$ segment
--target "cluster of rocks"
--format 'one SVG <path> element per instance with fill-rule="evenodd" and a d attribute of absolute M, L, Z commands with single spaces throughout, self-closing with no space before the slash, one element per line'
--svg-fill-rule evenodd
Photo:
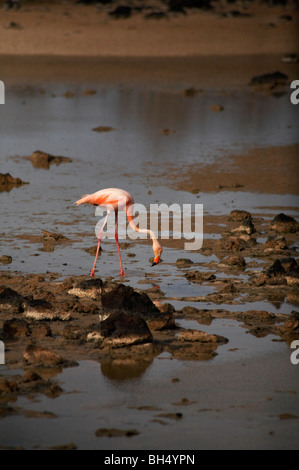
<path fill-rule="evenodd" d="M 77 0 L 77 3 L 91 4 L 96 3 L 99 9 L 103 6 L 107 10 L 107 14 L 111 17 L 117 19 L 124 19 L 128 18 L 135 13 L 142 13 L 146 19 L 158 19 L 167 18 L 169 14 L 176 13 L 187 14 L 188 9 L 193 8 L 207 10 L 213 10 L 213 5 L 211 0 L 175 0 L 145 1 L 143 2 L 131 0 L 128 2 L 113 0 L 102 0 L 98 1 L 88 0 Z"/>
<path fill-rule="evenodd" d="M 32 155 L 23 158 L 31 161 L 34 168 L 49 169 L 51 164 L 59 165 L 62 163 L 72 162 L 71 158 L 63 156 L 55 156 L 43 151 L 37 150 L 32 153 Z M 18 177 L 14 177 L 9 173 L 0 173 L 0 191 L 9 191 L 13 188 L 22 186 L 30 183 L 25 181 Z"/>
<path fill-rule="evenodd" d="M 220 261 L 212 261 L 208 263 L 195 263 L 188 259 L 178 259 L 176 264 L 188 281 L 201 285 L 213 292 L 202 294 L 200 289 L 199 294 L 193 297 L 175 298 L 177 300 L 204 302 L 210 302 L 216 304 L 242 304 L 246 302 L 269 301 L 277 305 L 286 300 L 293 305 L 298 305 L 299 301 L 298 291 L 299 277 L 299 266 L 296 259 L 297 255 L 296 246 L 297 234 L 299 227 L 298 223 L 293 217 L 280 213 L 267 223 L 262 219 L 253 217 L 249 212 L 242 210 L 236 210 L 229 213 L 227 230 L 223 232 L 221 238 L 214 240 L 207 240 L 201 250 L 205 254 L 215 254 Z"/>
<path fill-rule="evenodd" d="M 157 354 L 165 350 L 175 357 L 187 360 L 208 359 L 214 357 L 218 346 L 226 342 L 226 339 L 197 330 L 185 330 L 177 326 L 175 320 L 175 310 L 172 305 L 165 303 L 158 308 L 145 292 L 138 292 L 129 286 L 99 279 L 70 278 L 61 283 L 52 282 L 39 275 L 33 275 L 26 277 L 6 274 L 1 276 L 3 285 L 0 289 L 0 312 L 1 326 L 0 335 L 6 346 L 6 364 L 10 367 L 23 367 L 25 371 L 34 370 L 40 375 L 44 368 L 56 370 L 77 365 L 78 358 L 87 357 L 102 361 L 104 368 L 108 363 L 110 369 L 113 361 L 126 358 L 137 368 L 143 363 L 150 363 Z M 7 385 L 5 379 L 0 390 L 1 395 L 25 393 L 28 387 L 23 386 L 23 379 L 19 379 L 16 387 Z M 41 394 L 49 385 L 38 379 L 35 385 L 40 384 Z"/>
<path fill-rule="evenodd" d="M 62 388 L 52 380 L 44 377 L 36 371 L 32 369 L 25 369 L 23 375 L 15 374 L 17 375 L 11 375 L 7 377 L 0 377 L 0 396 L 1 400 L 0 413 L 0 418 L 13 415 L 24 414 L 28 417 L 44 417 L 48 418 L 55 417 L 54 413 L 46 412 L 36 412 L 23 410 L 22 408 L 10 405 L 9 402 L 15 402 L 18 395 L 31 396 L 40 393 L 52 399 L 60 396 L 63 392 Z"/>
<path fill-rule="evenodd" d="M 294 233 L 299 232 L 299 224 L 293 217 L 281 213 L 274 217 L 267 229 L 268 236 L 266 242 L 262 245 L 255 240 L 261 234 L 257 231 L 250 213 L 246 211 L 236 210 L 229 214 L 230 229 L 222 234 L 222 238 L 218 242 L 217 248 L 221 251 L 236 252 L 244 251 L 248 248 L 255 248 L 256 250 L 265 254 L 271 254 L 277 252 L 282 252 L 287 249 L 287 244 L 283 234 Z"/>
<path fill-rule="evenodd" d="M 299 230 L 299 223 L 292 217 L 281 213 L 274 217 L 270 223 L 268 229 L 268 236 L 266 240 L 263 244 L 257 243 L 256 239 L 254 235 L 257 232 L 252 221 L 251 215 L 245 211 L 233 211 L 230 215 L 230 220 L 242 224 L 231 230 L 231 233 L 238 234 L 238 238 L 236 239 L 230 235 L 226 240 L 230 240 L 233 251 L 244 251 L 249 247 L 253 248 L 253 253 L 257 256 L 272 256 L 282 255 L 281 258 L 274 259 L 272 264 L 264 270 L 262 274 L 253 276 L 253 282 L 257 285 L 267 284 L 272 285 L 282 284 L 295 285 L 299 284 L 299 267 L 295 258 L 288 255 L 292 254 L 296 255 L 296 249 L 288 249 L 286 238 L 282 235 L 289 234 L 296 234 Z M 245 267 L 246 263 L 245 258 L 241 256 L 230 256 L 221 261 L 241 267 Z"/>
<path fill-rule="evenodd" d="M 227 230 L 223 232 L 221 237 L 209 245 L 208 241 L 204 244 L 207 246 L 203 249 L 208 253 L 216 253 L 220 260 L 217 267 L 222 267 L 227 266 L 245 270 L 248 264 L 247 257 L 251 259 L 254 257 L 258 258 L 273 259 L 272 263 L 276 261 L 276 257 L 280 256 L 276 264 L 276 268 L 279 262 L 283 263 L 284 269 L 280 269 L 279 274 L 277 269 L 267 268 L 264 274 L 272 278 L 280 274 L 288 274 L 288 277 L 297 277 L 296 247 L 290 246 L 286 239 L 287 236 L 296 238 L 296 234 L 299 230 L 299 223 L 292 217 L 281 213 L 274 217 L 272 221 L 265 228 L 264 226 L 257 228 L 250 213 L 243 210 L 234 210 L 229 214 L 228 221 L 229 226 Z M 216 279 L 215 275 L 210 272 L 194 271 L 189 270 L 186 274 L 187 279 L 197 282 L 206 281 Z M 176 262 L 178 267 L 192 267 L 193 261 L 186 259 L 180 259 Z M 288 283 L 292 283 L 290 278 Z M 294 279 L 293 283 L 297 283 Z"/>
<path fill-rule="evenodd" d="M 0 336 L 6 346 L 6 362 L 9 367 L 23 367 L 27 378 L 6 378 L 0 381 L 0 395 L 8 397 L 38 389 L 43 393 L 59 392 L 53 383 L 35 376 L 28 371 L 35 371 L 41 378 L 43 369 L 60 370 L 65 367 L 75 366 L 81 357 L 100 361 L 104 374 L 114 374 L 118 365 L 125 361 L 125 370 L 134 376 L 137 370 L 146 368 L 158 354 L 164 351 L 176 358 L 186 360 L 213 359 L 219 346 L 228 342 L 226 338 L 196 329 L 185 329 L 178 326 L 176 318 L 195 319 L 199 323 L 210 325 L 214 318 L 232 318 L 244 323 L 249 332 L 257 336 L 264 336 L 270 333 L 278 335 L 285 340 L 299 338 L 299 320 L 297 311 L 287 315 L 252 310 L 242 312 L 219 309 L 209 310 L 185 306 L 181 311 L 176 311 L 172 305 L 166 302 L 161 292 L 139 291 L 125 284 L 99 279 L 87 279 L 83 276 L 71 277 L 58 283 L 54 274 L 25 276 L 3 273 L 0 277 Z M 295 239 L 298 228 L 297 220 L 284 214 L 279 214 L 265 227 L 265 222 L 253 217 L 246 211 L 232 211 L 228 218 L 228 229 L 219 240 L 213 240 L 213 247 L 220 261 L 215 263 L 214 270 L 197 268 L 197 264 L 189 259 L 179 258 L 176 264 L 188 281 L 200 284 L 210 284 L 219 291 L 201 297 L 197 295 L 193 300 L 221 304 L 238 303 L 292 296 L 292 304 L 298 304 L 298 290 L 299 268 L 296 258 L 296 249 L 287 247 L 290 239 Z M 253 255 L 268 260 L 263 270 L 250 271 Z M 42 239 L 53 245 L 65 240 L 58 234 L 44 231 Z M 264 243 L 257 242 L 262 230 L 269 236 Z M 235 273 L 237 277 L 219 275 L 223 270 Z M 242 301 L 235 301 L 242 293 Z M 241 274 L 246 274 L 246 280 L 242 280 Z M 28 377 L 32 377 L 32 385 Z"/>
<path fill-rule="evenodd" d="M 173 13 L 186 15 L 190 9 L 196 9 L 214 11 L 222 17 L 248 18 L 254 15 L 248 12 L 248 6 L 244 8 L 241 4 L 241 10 L 235 8 L 231 9 L 231 1 L 227 0 L 227 4 L 228 10 L 225 9 L 225 3 L 218 4 L 210 0 L 150 0 L 141 2 L 137 0 L 131 0 L 127 1 L 121 0 L 77 0 L 76 3 L 89 5 L 96 4 L 100 11 L 103 7 L 107 11 L 108 15 L 116 19 L 124 19 L 128 18 L 135 12 L 144 14 L 145 18 L 152 18 L 156 19 L 167 18 L 167 15 Z M 274 2 L 271 1 L 267 2 L 269 7 L 280 3 L 285 5 L 284 0 L 278 0 Z M 290 15 L 284 15 L 281 18 L 291 22 L 292 18 Z"/>
<path fill-rule="evenodd" d="M 268 268 L 261 274 L 254 278 L 255 284 L 260 286 L 265 284 L 270 285 L 286 285 L 295 286 L 299 285 L 299 266 L 296 260 L 292 257 L 276 259 L 272 265 Z"/>

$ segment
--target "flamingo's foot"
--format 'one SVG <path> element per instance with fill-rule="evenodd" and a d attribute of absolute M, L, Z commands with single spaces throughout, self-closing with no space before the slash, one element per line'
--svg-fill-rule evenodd
<path fill-rule="evenodd" d="M 122 269 L 120 272 L 121 277 L 122 276 L 128 275 L 129 274 L 125 273 Z"/>
<path fill-rule="evenodd" d="M 93 277 L 91 278 L 95 277 L 94 270 L 93 268 L 90 274 L 90 277 Z"/>

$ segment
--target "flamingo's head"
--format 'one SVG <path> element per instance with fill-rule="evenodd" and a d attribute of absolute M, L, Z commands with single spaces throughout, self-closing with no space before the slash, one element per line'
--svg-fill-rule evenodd
<path fill-rule="evenodd" d="M 154 254 L 155 255 L 154 260 L 152 264 L 153 267 L 159 263 L 161 254 L 163 250 L 160 244 L 159 244 L 156 239 L 153 244 L 153 248 Z"/>

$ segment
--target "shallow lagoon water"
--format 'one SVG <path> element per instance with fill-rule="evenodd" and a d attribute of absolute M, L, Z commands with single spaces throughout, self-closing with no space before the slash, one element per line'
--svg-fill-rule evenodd
<path fill-rule="evenodd" d="M 275 411 L 276 400 L 280 399 L 281 407 L 296 407 L 296 396 L 290 391 L 296 388 L 296 377 L 291 373 L 292 380 L 284 386 L 283 377 L 277 376 L 275 393 L 267 384 L 267 377 L 263 375 L 263 361 L 272 361 L 279 365 L 278 353 L 285 363 L 285 375 L 289 380 L 288 347 L 285 343 L 273 342 L 273 335 L 262 339 L 246 334 L 245 329 L 232 320 L 219 319 L 210 327 L 200 325 L 200 329 L 226 335 L 230 343 L 221 346 L 222 351 L 213 360 L 195 362 L 172 359 L 166 352 L 162 354 L 137 373 L 122 363 L 110 369 L 94 361 L 80 361 L 78 367 L 63 370 L 55 379 L 65 392 L 59 397 L 54 399 L 41 396 L 34 400 L 20 397 L 15 405 L 28 412 L 53 413 L 53 418 L 27 418 L 17 415 L 0 421 L 1 446 L 12 446 L 16 444 L 27 449 L 43 449 L 59 446 L 75 445 L 77 449 L 133 450 L 140 449 L 210 449 L 266 447 L 273 448 L 269 432 L 275 428 L 276 438 L 281 439 L 280 446 L 289 448 L 296 447 L 296 423 L 279 421 Z M 96 429 L 115 428 L 123 430 L 137 430 L 138 434 L 132 437 L 96 437 Z M 250 361 L 259 361 L 254 381 L 241 375 L 250 371 Z M 181 326 L 196 328 L 196 322 L 181 321 Z M 251 396 L 256 393 L 256 388 L 261 388 L 257 402 L 254 406 Z M 266 423 L 259 421 L 259 414 L 269 414 Z M 284 438 L 290 430 L 292 438 Z M 250 415 L 249 424 L 246 416 L 249 411 Z"/>
<path fill-rule="evenodd" d="M 89 274 L 94 258 L 82 249 L 96 245 L 94 230 L 97 221 L 92 207 L 75 207 L 72 203 L 83 194 L 107 187 L 122 187 L 132 193 L 136 201 L 148 207 L 152 203 L 204 204 L 204 212 L 215 215 L 227 215 L 232 209 L 245 209 L 256 215 L 277 214 L 275 207 L 288 208 L 289 215 L 298 216 L 298 197 L 225 191 L 220 194 L 194 194 L 170 189 L 165 182 L 168 167 L 195 162 L 212 162 L 224 155 L 259 146 L 292 144 L 298 141 L 295 125 L 296 111 L 285 94 L 281 97 L 254 95 L 250 92 L 221 94 L 210 91 L 189 99 L 182 94 L 117 88 L 97 90 L 95 95 L 87 96 L 81 88 L 75 89 L 73 98 L 62 97 L 62 88 L 53 88 L 42 93 L 37 90 L 8 91 L 5 107 L 0 107 L 2 173 L 9 173 L 31 183 L 1 194 L 1 253 L 13 256 L 13 263 L 0 268 L 29 273 L 57 272 L 61 276 Z M 232 445 L 224 436 L 231 419 L 231 411 L 223 406 L 220 388 L 213 403 L 207 396 L 208 387 L 218 390 L 222 372 L 216 367 L 236 362 L 236 378 L 244 360 L 260 356 L 272 358 L 279 352 L 289 364 L 287 345 L 273 341 L 274 337 L 258 338 L 246 333 L 239 323 L 231 320 L 214 320 L 209 327 L 184 320 L 180 325 L 186 328 L 198 328 L 228 337 L 229 343 L 218 348 L 216 358 L 204 363 L 180 361 L 163 354 L 154 359 L 148 368 L 135 377 L 111 378 L 98 362 L 81 361 L 78 368 L 66 369 L 57 377 L 66 394 L 54 400 L 40 396 L 36 402 L 20 397 L 16 405 L 26 409 L 47 410 L 57 414 L 58 418 L 38 420 L 17 416 L 2 420 L 2 445 L 22 445 L 26 448 L 41 448 L 73 442 L 80 448 L 128 449 L 132 448 L 188 448 L 209 447 L 211 435 L 221 436 L 224 447 Z M 187 257 L 196 263 L 203 262 L 201 254 L 168 247 L 163 252 L 164 262 L 154 269 L 150 269 L 151 245 L 138 240 L 122 252 L 125 269 L 129 274 L 124 282 L 140 288 L 139 280 L 145 281 L 144 287 L 157 286 L 165 293 L 165 297 L 206 295 L 214 291 L 211 286 L 199 286 L 185 281 L 175 263 L 178 258 Z M 102 253 L 97 266 L 99 277 L 119 276 L 117 251 L 113 240 L 104 240 Z M 33 168 L 30 161 L 23 159 L 37 149 L 72 158 L 73 162 L 51 166 L 48 170 Z M 30 235 L 42 236 L 42 230 L 59 232 L 71 239 L 71 243 L 58 245 L 53 252 L 43 252 L 41 243 L 32 243 Z M 289 314 L 293 306 L 284 302 L 278 306 L 265 301 L 253 304 L 221 305 L 216 307 L 235 310 L 260 309 Z M 160 407 L 163 412 L 182 411 L 181 407 L 169 402 L 168 387 L 177 387 L 175 404 L 186 396 L 195 404 L 183 408 L 183 419 L 178 421 L 157 417 Z M 101 427 L 137 428 L 141 434 L 132 438 L 96 438 L 95 430 Z M 213 304 L 173 300 L 173 305 L 178 309 L 187 304 L 202 308 L 213 308 Z M 234 429 L 235 442 L 249 432 L 241 421 Z M 245 407 L 250 401 L 246 395 L 241 399 L 231 398 L 231 406 Z M 91 129 L 99 125 L 112 126 L 115 130 L 101 134 Z M 224 105 L 224 113 L 214 113 L 209 109 L 214 102 Z M 261 436 L 264 442 L 269 429 L 263 428 L 254 434 L 257 441 Z M 175 133 L 163 136 L 162 129 L 173 129 Z M 182 378 L 178 385 L 170 382 L 176 375 Z M 199 424 L 205 433 L 196 434 Z M 275 421 L 269 410 L 271 426 Z M 209 413 L 201 411 L 211 405 Z M 186 438 L 182 446 L 182 434 Z M 204 261 L 215 260 L 213 256 Z"/>
<path fill-rule="evenodd" d="M 75 95 L 71 98 L 65 98 L 60 84 L 48 89 L 12 89 L 7 92 L 6 104 L 0 110 L 2 173 L 8 172 L 31 183 L 1 194 L 1 225 L 3 254 L 11 254 L 13 259 L 10 269 L 31 272 L 55 271 L 64 275 L 89 273 L 92 258 L 81 249 L 96 245 L 94 230 L 98 221 L 93 207 L 76 207 L 72 204 L 82 195 L 106 187 L 120 187 L 128 190 L 137 202 L 148 208 L 153 203 L 180 204 L 203 204 L 204 213 L 219 215 L 228 213 L 234 209 L 245 209 L 257 214 L 268 213 L 271 207 L 287 207 L 289 215 L 297 215 L 299 197 L 284 195 L 265 195 L 242 192 L 200 193 L 196 195 L 171 189 L 166 185 L 168 167 L 197 162 L 212 162 L 224 155 L 259 146 L 291 144 L 297 142 L 295 106 L 291 105 L 287 94 L 277 97 L 249 92 L 218 93 L 209 91 L 192 98 L 185 97 L 182 92 L 135 90 L 113 87 L 105 89 L 95 87 L 96 95 L 86 95 L 82 87 L 71 88 Z M 26 235 L 42 235 L 42 230 L 57 231 L 72 240 L 72 245 L 59 246 L 50 254 L 25 239 Z M 30 161 L 23 158 L 32 154 L 35 149 L 72 158 L 72 163 L 53 165 L 47 170 L 33 167 Z M 139 272 L 148 270 L 148 260 L 152 253 L 150 246 L 136 242 L 135 256 L 124 260 L 126 265 Z M 99 275 L 117 275 L 118 268 L 114 240 L 101 246 L 114 256 L 103 258 Z M 100 125 L 114 127 L 114 131 L 101 133 L 91 130 Z M 217 113 L 210 110 L 210 105 L 221 102 L 225 111 Z M 175 130 L 172 135 L 162 135 L 162 129 Z M 173 259 L 168 250 L 163 253 L 166 260 Z"/>

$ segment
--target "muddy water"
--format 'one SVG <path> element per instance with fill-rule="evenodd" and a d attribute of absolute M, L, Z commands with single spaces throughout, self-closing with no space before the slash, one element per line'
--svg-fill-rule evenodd
<path fill-rule="evenodd" d="M 291 196 L 262 195 L 225 191 L 220 194 L 192 194 L 167 188 L 167 168 L 181 163 L 212 162 L 220 156 L 256 146 L 281 145 L 296 142 L 295 106 L 291 106 L 288 95 L 277 97 L 237 92 L 225 93 L 207 92 L 192 98 L 185 97 L 182 92 L 172 93 L 115 88 L 107 89 L 94 88 L 97 94 L 85 95 L 83 87 L 63 88 L 58 86 L 48 90 L 28 89 L 7 91 L 6 105 L 1 107 L 1 172 L 20 177 L 31 184 L 1 194 L 1 217 L 2 251 L 14 258 L 10 269 L 31 272 L 55 271 L 64 275 L 88 273 L 93 258 L 81 249 L 96 245 L 94 230 L 98 220 L 92 207 L 74 207 L 72 203 L 83 194 L 107 187 L 120 187 L 130 191 L 137 202 L 149 207 L 152 203 L 203 204 L 205 213 L 227 215 L 232 209 L 240 208 L 259 213 L 259 207 L 271 206 L 290 207 L 292 216 L 299 200 Z M 33 168 L 31 162 L 23 158 L 36 150 L 69 157 L 74 161 L 57 166 L 53 164 L 49 169 Z M 42 236 L 42 230 L 59 232 L 71 240 L 72 244 L 60 247 L 49 253 L 42 250 L 41 244 L 33 243 L 29 236 Z M 150 246 L 136 244 L 135 257 L 128 258 L 124 252 L 125 264 L 135 276 L 148 270 L 148 259 L 152 254 Z M 118 269 L 114 242 L 105 243 L 99 275 L 117 275 Z M 172 253 L 170 249 L 164 256 L 165 261 L 182 256 L 182 252 Z M 114 130 L 99 133 L 91 130 L 98 126 L 111 126 Z M 224 112 L 213 112 L 210 108 L 214 103 L 224 105 Z M 62 94 L 70 90 L 74 95 L 68 99 Z M 168 135 L 162 134 L 165 128 L 175 132 Z M 171 270 L 160 268 L 164 274 L 171 275 Z"/>
<path fill-rule="evenodd" d="M 299 197 L 224 191 L 219 193 L 193 195 L 183 191 L 173 191 L 167 184 L 167 168 L 195 162 L 212 162 L 223 155 L 258 146 L 290 144 L 296 142 L 295 106 L 290 105 L 288 94 L 278 97 L 260 94 L 235 92 L 226 93 L 206 92 L 191 98 L 180 92 L 134 90 L 119 88 L 104 89 L 93 87 L 95 94 L 86 95 L 83 87 L 64 88 L 57 86 L 46 90 L 27 88 L 7 91 L 6 105 L 1 107 L 1 172 L 20 177 L 31 184 L 1 194 L 1 252 L 14 258 L 8 269 L 30 273 L 52 271 L 64 276 L 90 273 L 94 257 L 83 250 L 96 245 L 95 226 L 100 220 L 93 207 L 75 207 L 72 203 L 83 194 L 107 187 L 120 187 L 128 190 L 137 202 L 148 208 L 155 203 L 191 204 L 192 211 L 196 203 L 202 203 L 206 215 L 227 215 L 232 209 L 245 209 L 257 215 L 264 214 L 269 218 L 287 206 L 289 215 L 297 216 Z M 150 282 L 158 284 L 165 294 L 172 297 L 178 288 L 181 296 L 197 295 L 198 288 L 187 283 L 182 284 L 180 273 L 174 265 L 177 258 L 186 257 L 200 263 L 202 259 L 199 253 L 185 252 L 181 243 L 168 243 L 163 254 L 164 263 L 154 270 L 150 269 L 151 245 L 142 241 L 122 240 L 130 243 L 122 252 L 125 270 L 131 275 L 125 280 L 135 286 L 145 277 Z M 99 276 L 118 276 L 119 271 L 117 253 L 114 240 L 109 239 L 102 242 L 103 251 L 97 267 Z M 35 168 L 24 157 L 32 154 L 36 149 L 71 158 L 73 163 L 52 164 L 49 169 Z M 61 233 L 70 240 L 66 243 L 58 244 L 53 251 L 46 251 L 39 239 L 43 230 Z M 216 103 L 223 105 L 224 112 L 213 112 L 209 107 Z M 110 126 L 113 130 L 102 132 L 92 131 L 98 126 Z M 202 290 L 201 296 L 211 292 L 208 288 Z M 74 93 L 70 98 L 63 95 L 66 91 Z M 216 237 L 221 235 L 210 233 L 203 237 Z M 175 132 L 163 135 L 165 128 Z"/>
<path fill-rule="evenodd" d="M 67 89 L 54 86 L 45 90 L 9 90 L 5 106 L 1 106 L 1 173 L 9 172 L 31 184 L 1 192 L 1 254 L 13 256 L 12 263 L 0 269 L 30 273 L 57 272 L 60 278 L 71 275 L 89 274 L 94 258 L 84 250 L 96 245 L 94 230 L 98 220 L 93 207 L 75 207 L 72 203 L 83 194 L 107 187 L 121 187 L 128 190 L 138 202 L 148 207 L 153 203 L 204 204 L 204 214 L 222 216 L 234 209 L 244 209 L 269 219 L 286 208 L 289 215 L 298 216 L 298 198 L 291 195 L 259 194 L 223 191 L 219 194 L 193 194 L 171 190 L 167 183 L 167 169 L 182 163 L 212 162 L 224 155 L 259 146 L 292 144 L 298 141 L 295 126 L 295 107 L 291 106 L 287 94 L 279 97 L 237 92 L 225 93 L 206 92 L 190 99 L 181 92 L 173 93 L 116 88 L 102 89 L 95 87 L 96 94 L 86 95 L 81 87 L 72 88 L 73 96 L 68 98 L 62 95 Z M 277 368 L 285 360 L 289 391 L 298 385 L 289 362 L 289 347 L 285 344 L 276 342 L 274 337 L 258 338 L 248 334 L 237 321 L 220 319 L 207 326 L 185 320 L 178 321 L 183 328 L 197 328 L 228 337 L 229 343 L 220 347 L 216 358 L 205 363 L 195 363 L 176 360 L 163 353 L 142 370 L 125 375 L 122 367 L 117 371 L 106 370 L 94 361 L 81 361 L 78 368 L 66 369 L 57 377 L 66 394 L 54 400 L 42 397 L 35 403 L 25 398 L 19 398 L 16 405 L 25 409 L 40 411 L 48 410 L 56 415 L 55 419 L 29 419 L 22 416 L 13 416 L 5 419 L 1 441 L 2 446 L 22 445 L 26 448 L 43 448 L 73 442 L 79 448 L 217 448 L 217 439 L 226 447 L 244 447 L 247 436 L 251 436 L 251 445 L 272 446 L 270 434 L 277 425 L 270 401 L 266 404 L 271 426 L 259 421 L 259 406 L 254 404 L 254 417 L 259 423 L 259 431 L 254 439 L 246 423 L 246 414 L 253 407 L 249 396 L 256 386 L 248 379 L 246 394 L 238 397 L 243 362 L 248 359 L 269 365 L 269 360 L 279 353 Z M 151 245 L 142 241 L 120 240 L 130 243 L 121 251 L 127 275 L 124 282 L 139 288 L 158 287 L 178 311 L 186 305 L 209 309 L 216 307 L 210 302 L 194 302 L 194 297 L 214 293 L 214 286 L 188 282 L 175 263 L 178 258 L 187 257 L 197 264 L 218 262 L 217 256 L 184 251 L 182 243 L 167 243 L 163 253 L 163 263 L 155 268 L 150 267 Z M 117 251 L 113 240 L 104 240 L 102 253 L 97 266 L 97 275 L 104 278 L 111 276 L 119 279 Z M 295 306 L 285 301 L 278 304 L 266 300 L 249 304 L 240 299 L 236 305 L 217 305 L 217 308 L 242 311 L 249 309 L 267 310 L 276 313 L 290 313 Z M 49 169 L 34 168 L 25 157 L 38 150 L 72 158 L 72 163 L 52 164 Z M 97 428 L 137 429 L 140 434 L 130 438 L 99 438 L 94 435 Z M 46 251 L 41 240 L 42 230 L 61 233 L 70 240 L 55 246 L 54 251 Z M 264 380 L 258 400 L 265 400 L 269 392 Z M 224 112 L 214 113 L 209 107 L 215 104 L 224 105 Z M 92 131 L 96 126 L 111 126 L 113 130 L 102 132 Z M 225 433 L 232 418 L 237 418 L 231 427 L 231 443 Z M 277 440 L 289 423 L 278 423 Z M 205 234 L 206 238 L 217 238 L 221 232 L 219 226 L 215 232 Z M 180 402 L 186 396 L 191 406 L 185 406 Z M 182 412 L 183 418 L 173 418 L 173 413 Z M 206 431 L 198 433 L 198 421 Z M 242 274 L 244 282 L 249 277 L 246 271 Z M 243 410 L 239 416 L 234 407 Z M 282 447 L 291 443 L 284 439 Z M 277 391 L 281 385 L 277 378 Z"/>

